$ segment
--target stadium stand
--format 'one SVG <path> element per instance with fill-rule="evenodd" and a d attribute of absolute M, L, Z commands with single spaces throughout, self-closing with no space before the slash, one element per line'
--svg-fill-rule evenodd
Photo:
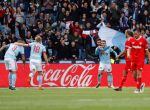
<path fill-rule="evenodd" d="M 138 27 L 141 31 L 141 32 L 148 40 L 150 43 L 150 8 L 149 4 L 150 4 L 149 0 L 1 0 L 0 5 L 0 47 L 16 41 L 19 39 L 21 39 L 28 43 L 32 42 L 37 34 L 41 35 L 43 39 L 43 43 L 46 47 L 50 62 L 55 62 L 59 60 L 83 60 L 87 59 L 90 60 L 94 60 L 98 58 L 94 55 L 94 51 L 96 46 L 96 39 L 99 37 L 97 33 L 93 33 L 93 31 L 90 35 L 84 36 L 82 31 L 89 31 L 94 30 L 98 31 L 97 25 L 100 23 L 108 27 L 116 30 L 122 32 L 129 28 L 134 31 Z M 30 48 L 25 49 L 26 56 L 28 59 Z M 0 53 L 0 59 L 2 60 L 6 49 Z M 121 52 L 118 49 L 117 52 Z"/>

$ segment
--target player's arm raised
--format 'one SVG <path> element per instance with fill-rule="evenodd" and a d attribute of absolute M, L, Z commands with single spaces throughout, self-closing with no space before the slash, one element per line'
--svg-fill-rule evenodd
<path fill-rule="evenodd" d="M 10 45 L 5 45 L 1 47 L 0 50 L 1 51 L 9 46 Z"/>

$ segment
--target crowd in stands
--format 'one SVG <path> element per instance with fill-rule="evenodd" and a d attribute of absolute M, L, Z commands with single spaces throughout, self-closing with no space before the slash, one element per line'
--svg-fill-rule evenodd
<path fill-rule="evenodd" d="M 0 5 L 0 47 L 16 41 L 20 39 L 24 40 L 27 44 L 34 41 L 34 37 L 38 34 L 42 37 L 43 43 L 46 47 L 49 59 L 52 62 L 56 60 L 70 60 L 77 59 L 81 60 L 88 59 L 92 59 L 92 60 L 96 58 L 94 54 L 95 49 L 96 45 L 96 39 L 99 38 L 98 34 L 93 33 L 91 30 L 99 30 L 100 26 L 106 26 L 113 29 L 123 32 L 129 28 L 134 31 L 136 28 L 140 29 L 142 35 L 148 39 L 150 49 L 150 4 L 149 0 L 1 0 Z M 91 31 L 89 36 L 84 37 L 82 35 L 82 31 L 87 30 Z M 6 50 L 5 50 L 0 53 L 0 59 L 3 59 L 4 54 Z M 25 50 L 27 58 L 29 55 L 29 48 L 26 48 Z M 111 47 L 116 50 L 119 55 L 120 51 L 118 47 Z"/>

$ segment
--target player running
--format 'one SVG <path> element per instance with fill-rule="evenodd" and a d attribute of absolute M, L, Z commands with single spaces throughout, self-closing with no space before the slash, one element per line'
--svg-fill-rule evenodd
<path fill-rule="evenodd" d="M 110 52 L 113 52 L 115 55 L 116 57 L 117 55 L 118 54 L 114 51 L 113 50 L 111 47 L 106 45 L 106 41 L 104 40 L 102 40 L 98 39 L 97 42 L 98 47 L 95 49 L 95 54 L 98 55 L 99 55 L 100 61 L 100 63 L 98 71 L 98 83 L 96 87 L 97 89 L 101 84 L 102 73 L 105 72 L 103 71 L 107 72 L 107 75 L 108 87 L 114 88 L 113 83 L 112 69 L 111 65 L 110 56 Z"/>
<path fill-rule="evenodd" d="M 21 54 L 23 63 L 25 63 L 24 48 L 21 46 L 16 45 L 13 43 L 6 45 L 0 48 L 0 52 L 1 51 L 5 48 L 9 48 L 8 49 L 5 54 L 4 59 L 6 70 L 10 71 L 9 72 L 8 77 L 9 85 L 9 89 L 12 90 L 16 90 L 15 86 L 16 82 L 16 76 L 17 78 L 16 74 L 17 68 L 16 58 L 19 54 L 19 53 Z M 24 42 L 20 40 L 16 42 L 21 43 Z"/>
<path fill-rule="evenodd" d="M 30 58 L 30 72 L 29 77 L 30 79 L 33 78 L 37 70 L 38 74 L 38 78 L 37 76 L 38 84 L 38 88 L 39 90 L 43 90 L 42 85 L 43 80 L 43 76 L 42 72 L 43 74 L 42 70 L 43 72 L 42 67 L 42 53 L 44 58 L 44 59 L 46 63 L 48 63 L 48 59 L 46 54 L 46 50 L 45 46 L 42 45 L 42 39 L 38 34 L 35 38 L 35 42 L 27 44 L 19 43 L 16 44 L 19 45 L 27 47 L 31 47 Z"/>
<path fill-rule="evenodd" d="M 133 92 L 136 93 L 141 93 L 145 90 L 144 89 L 145 84 L 143 83 L 142 82 L 142 74 L 145 58 L 145 54 L 149 55 L 148 56 L 149 61 L 150 59 L 150 55 L 148 49 L 148 44 L 146 39 L 142 36 L 141 36 L 139 31 L 136 31 L 134 34 L 135 41 L 134 39 L 130 44 L 131 49 L 129 49 L 129 53 L 131 52 L 133 54 L 128 54 L 130 55 L 127 57 L 131 58 L 131 65 L 132 63 L 131 67 L 133 71 L 134 75 L 135 74 L 137 82 L 137 89 Z"/>
<path fill-rule="evenodd" d="M 134 39 L 133 36 L 133 32 L 129 30 L 126 30 L 125 33 L 127 39 L 125 43 L 125 50 L 118 55 L 117 58 L 118 59 L 120 59 L 118 58 L 124 55 L 125 55 L 125 59 L 126 63 L 125 67 L 123 71 L 123 76 L 120 84 L 119 87 L 114 89 L 114 90 L 118 91 L 122 91 L 122 88 L 125 82 L 126 82 L 127 76 L 128 73 L 131 72 L 131 59 L 127 58 L 127 56 L 129 53 L 128 49 L 130 48 L 130 41 L 131 43 Z"/>

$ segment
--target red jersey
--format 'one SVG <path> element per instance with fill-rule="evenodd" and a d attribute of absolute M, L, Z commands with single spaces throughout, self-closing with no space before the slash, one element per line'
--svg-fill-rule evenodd
<path fill-rule="evenodd" d="M 130 44 L 131 48 L 131 56 L 132 60 L 136 59 L 140 60 L 144 60 L 145 56 L 145 52 L 146 54 L 145 50 L 148 49 L 148 45 L 147 40 L 143 37 L 141 36 L 137 39 L 134 38 L 131 42 Z"/>
<path fill-rule="evenodd" d="M 131 37 L 127 39 L 125 43 L 125 52 L 126 50 L 125 59 L 126 61 L 130 61 L 131 60 L 127 58 L 127 51 L 130 47 L 131 49 L 131 42 L 135 40 L 133 39 L 135 38 Z"/>
<path fill-rule="evenodd" d="M 131 71 L 132 70 L 131 63 L 131 59 L 127 58 L 127 50 L 132 47 L 130 46 L 131 42 L 135 39 L 132 37 L 131 37 L 127 39 L 125 43 L 125 52 L 126 50 L 125 57 L 126 63 L 125 70 L 127 71 Z"/>

